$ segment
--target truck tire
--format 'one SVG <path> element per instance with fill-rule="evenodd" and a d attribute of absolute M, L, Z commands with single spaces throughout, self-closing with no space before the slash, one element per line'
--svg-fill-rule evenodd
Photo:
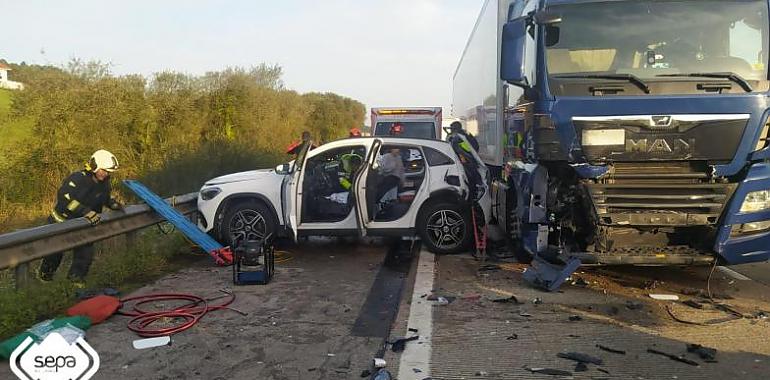
<path fill-rule="evenodd" d="M 228 246 L 232 246 L 243 240 L 259 240 L 270 234 L 274 234 L 277 229 L 277 222 L 274 216 L 267 206 L 261 201 L 251 199 L 232 203 L 224 210 L 224 216 L 219 227 L 219 239 L 222 244 Z"/>
<path fill-rule="evenodd" d="M 442 201 L 427 205 L 424 209 L 418 222 L 418 231 L 423 243 L 428 250 L 436 254 L 454 254 L 463 252 L 471 247 L 473 240 L 472 220 L 469 209 L 458 204 Z"/>

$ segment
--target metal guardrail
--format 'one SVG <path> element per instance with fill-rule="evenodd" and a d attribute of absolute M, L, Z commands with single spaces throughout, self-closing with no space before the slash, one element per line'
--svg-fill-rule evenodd
<path fill-rule="evenodd" d="M 28 281 L 27 276 L 28 271 L 27 264 L 31 261 L 41 259 L 51 254 L 68 250 L 82 245 L 96 242 L 142 229 L 162 222 L 165 219 L 145 204 L 128 205 L 123 212 L 106 212 L 102 214 L 101 222 L 93 227 L 84 217 L 60 223 L 46 225 L 22 230 L 0 235 L 0 270 L 15 268 L 17 289 Z M 184 215 L 190 215 L 197 211 L 197 193 L 190 193 L 165 199 Z"/>

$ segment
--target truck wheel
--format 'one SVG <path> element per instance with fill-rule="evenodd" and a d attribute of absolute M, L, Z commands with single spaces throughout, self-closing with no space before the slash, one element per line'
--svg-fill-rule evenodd
<path fill-rule="evenodd" d="M 471 245 L 473 240 L 472 221 L 470 215 L 470 210 L 457 204 L 445 202 L 439 202 L 434 204 L 428 205 L 421 215 L 422 216 L 418 224 L 418 232 L 427 249 L 432 252 L 438 254 L 450 254 L 459 253 L 467 250 Z"/>
<path fill-rule="evenodd" d="M 231 246 L 245 240 L 259 240 L 276 231 L 277 227 L 277 223 L 272 213 L 264 203 L 256 200 L 248 200 L 234 203 L 227 207 L 220 225 L 220 231 L 219 235 L 221 243 L 227 246 Z"/>

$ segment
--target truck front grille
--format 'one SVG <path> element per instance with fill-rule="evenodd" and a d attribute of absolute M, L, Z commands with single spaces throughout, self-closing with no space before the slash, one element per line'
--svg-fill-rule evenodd
<path fill-rule="evenodd" d="M 599 224 L 621 226 L 691 226 L 716 224 L 736 185 L 711 181 L 704 167 L 699 168 L 697 164 L 683 163 L 657 163 L 653 164 L 630 164 L 616 165 L 610 173 L 598 183 L 587 183 L 586 187 L 595 208 Z"/>

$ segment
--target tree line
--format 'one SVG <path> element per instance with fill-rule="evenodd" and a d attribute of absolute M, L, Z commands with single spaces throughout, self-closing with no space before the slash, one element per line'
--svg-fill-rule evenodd
<path fill-rule="evenodd" d="M 113 75 L 107 64 L 74 60 L 63 67 L 11 64 L 14 80 L 25 82 L 25 90 L 13 93 L 10 118 L 27 118 L 32 120 L 32 136 L 10 150 L 0 170 L 0 226 L 13 225 L 20 214 L 30 219 L 43 217 L 53 204 L 55 192 L 64 176 L 83 165 L 92 152 L 98 149 L 106 149 L 117 155 L 121 168 L 116 179 L 137 178 L 163 195 L 196 191 L 205 180 L 215 176 L 245 170 L 269 167 L 289 159 L 284 148 L 308 130 L 316 141 L 327 141 L 346 136 L 349 129 L 363 126 L 365 107 L 358 101 L 331 93 L 299 93 L 285 88 L 282 81 L 282 70 L 279 66 L 262 64 L 249 68 L 236 67 L 198 75 L 167 71 L 145 77 L 141 75 Z"/>

